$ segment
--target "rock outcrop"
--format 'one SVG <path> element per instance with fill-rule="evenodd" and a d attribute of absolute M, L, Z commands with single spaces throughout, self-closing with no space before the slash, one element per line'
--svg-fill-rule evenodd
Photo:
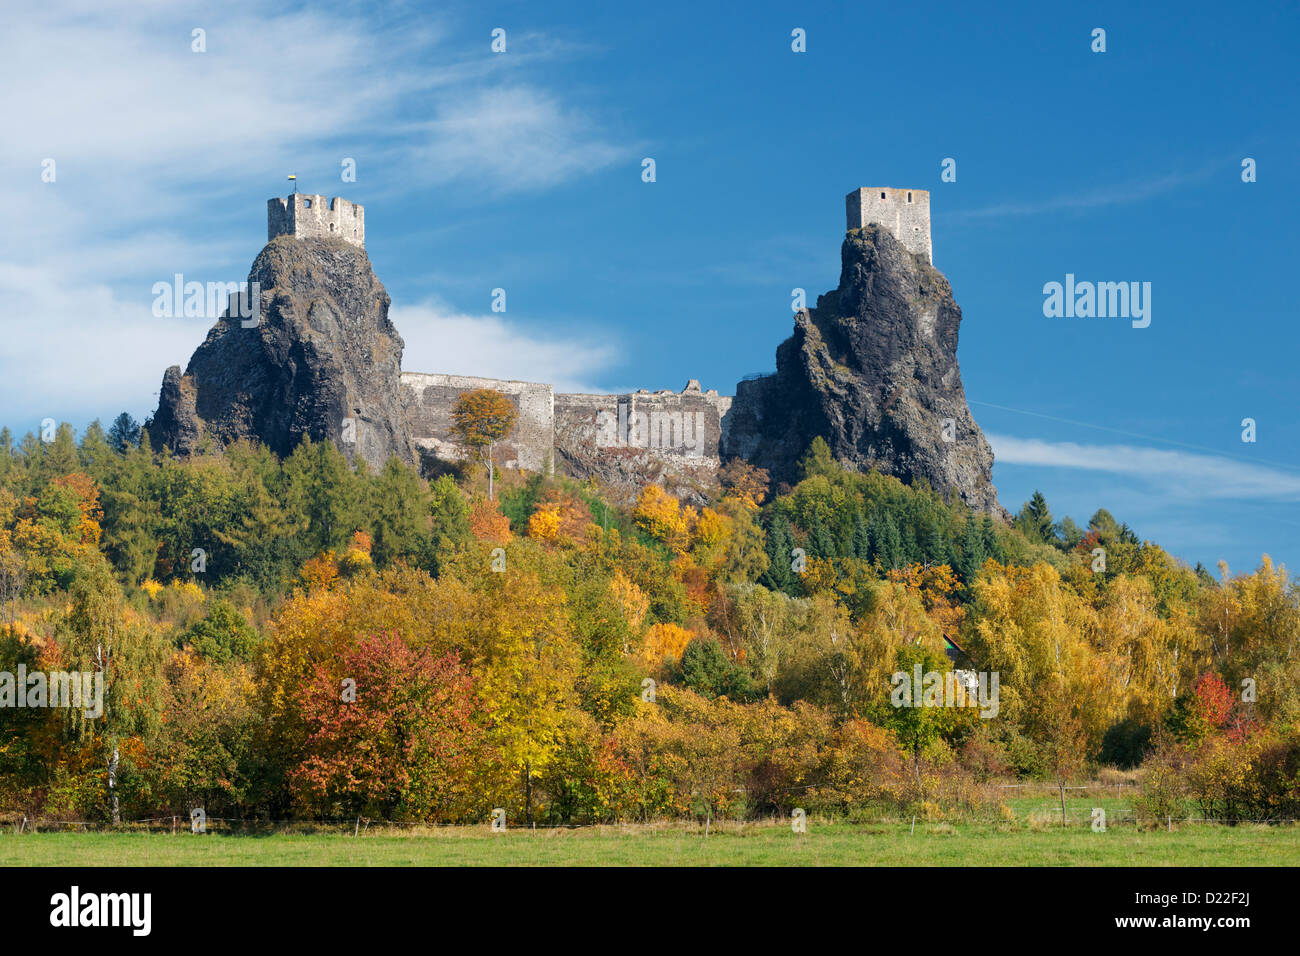
<path fill-rule="evenodd" d="M 775 482 L 794 482 L 797 463 L 815 437 L 821 436 L 842 465 L 864 471 L 873 468 L 909 483 L 922 478 L 942 493 L 952 493 L 978 511 L 1002 514 L 991 479 L 993 453 L 967 407 L 956 356 L 961 311 L 944 276 L 921 257 L 908 252 L 886 228 L 873 224 L 849 232 L 841 248 L 842 266 L 839 288 L 819 297 L 816 308 L 797 313 L 793 335 L 777 348 L 777 373 L 740 383 L 724 432 L 723 457 L 741 457 L 769 470 Z"/>
<path fill-rule="evenodd" d="M 684 499 L 704 501 L 721 461 L 738 456 L 767 469 L 778 483 L 797 480 L 797 463 L 819 435 L 843 465 L 860 470 L 875 469 L 908 482 L 924 481 L 980 511 L 1002 514 L 991 479 L 993 456 L 966 404 L 956 357 L 960 312 L 946 279 L 928 262 L 928 213 L 914 224 L 917 253 L 907 250 L 889 229 L 869 220 L 860 190 L 848 197 L 850 226 L 856 210 L 864 228 L 851 228 L 843 242 L 840 286 L 796 317 L 794 334 L 777 349 L 777 373 L 740 383 L 734 400 L 691 382 L 682 393 L 643 391 L 616 395 L 556 395 L 548 385 L 430 374 L 402 374 L 403 341 L 388 318 L 390 300 L 360 242 L 344 242 L 310 230 L 315 220 L 296 222 L 291 235 L 277 216 L 286 204 L 271 200 L 267 244 L 254 261 L 248 281 L 258 287 L 257 308 L 246 320 L 237 311 L 220 317 L 183 372 L 173 365 L 164 375 L 158 408 L 148 425 L 152 445 L 183 455 L 247 438 L 284 457 L 304 438 L 331 440 L 350 458 L 380 469 L 391 456 L 415 464 L 418 455 L 460 458 L 451 429 L 453 403 L 467 387 L 493 387 L 510 396 L 521 414 L 515 432 L 500 448 L 502 464 L 531 469 L 554 467 L 632 495 L 647 481 L 659 482 Z M 319 207 L 324 197 L 295 197 L 295 210 Z M 923 191 L 894 190 L 898 202 L 910 205 Z M 886 204 L 893 193 L 873 189 Z"/>
<path fill-rule="evenodd" d="M 184 375 L 175 365 L 164 373 L 159 406 L 149 425 L 151 443 L 180 454 L 191 454 L 209 441 L 221 446 L 244 437 L 257 440 L 281 456 L 290 455 L 305 434 L 315 442 L 329 437 L 352 461 L 358 456 L 377 470 L 393 455 L 408 463 L 415 460 L 405 420 L 400 381 L 403 341 L 388 317 L 390 297 L 374 273 L 364 248 L 333 239 L 298 239 L 282 235 L 269 242 L 253 262 L 248 281 L 259 285 L 257 312 L 245 320 L 229 312 L 220 318 L 191 358 Z"/>

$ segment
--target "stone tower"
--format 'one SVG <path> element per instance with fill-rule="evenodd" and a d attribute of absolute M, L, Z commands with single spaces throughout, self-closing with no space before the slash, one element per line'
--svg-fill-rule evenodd
<path fill-rule="evenodd" d="M 364 207 L 338 197 L 328 201 L 324 196 L 295 193 L 286 198 L 273 198 L 268 201 L 268 242 L 280 235 L 288 235 L 297 238 L 336 238 L 364 248 L 365 236 Z"/>
<path fill-rule="evenodd" d="M 921 256 L 928 262 L 932 263 L 930 211 L 930 192 L 922 190 L 875 187 L 862 187 L 851 192 L 846 196 L 847 218 L 847 230 L 861 229 L 869 223 L 875 222 L 887 228 L 908 251 Z"/>

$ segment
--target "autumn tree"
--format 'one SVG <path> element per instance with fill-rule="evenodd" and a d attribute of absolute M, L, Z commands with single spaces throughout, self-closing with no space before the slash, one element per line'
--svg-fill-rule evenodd
<path fill-rule="evenodd" d="M 149 775 L 157 792 L 172 812 L 202 805 L 211 816 L 237 810 L 254 796 L 257 712 L 253 702 L 254 686 L 250 668 L 245 664 L 222 665 L 184 649 L 174 654 L 164 667 L 165 680 L 162 729 L 151 747 Z"/>
<path fill-rule="evenodd" d="M 452 411 L 453 423 L 452 430 L 457 439 L 468 449 L 486 457 L 489 482 L 489 497 L 494 497 L 493 474 L 493 451 L 496 443 L 507 436 L 516 422 L 518 414 L 514 404 L 501 392 L 490 389 L 476 389 L 459 394 Z"/>
<path fill-rule="evenodd" d="M 736 499 L 752 510 L 757 510 L 767 496 L 770 480 L 768 471 L 738 458 L 734 458 L 718 469 L 718 478 L 728 498 Z"/>
<path fill-rule="evenodd" d="M 1067 824 L 1065 797 L 1066 786 L 1085 766 L 1088 750 L 1088 742 L 1080 707 L 1063 674 L 1057 673 L 1037 686 L 1035 699 L 1031 707 L 1031 724 L 1039 743 L 1045 767 L 1058 788 L 1062 826 Z"/>
<path fill-rule="evenodd" d="M 468 673 L 453 653 L 436 659 L 426 651 L 411 649 L 395 634 L 367 636 L 343 657 L 337 672 L 349 675 L 346 694 L 332 667 L 318 667 L 304 694 L 303 713 L 309 728 L 304 759 L 291 775 L 291 784 L 300 801 L 311 810 L 329 813 L 375 812 L 385 817 L 455 822 L 477 809 L 470 785 L 483 741 L 481 710 Z"/>
<path fill-rule="evenodd" d="M 69 708 L 63 711 L 68 738 L 93 750 L 105 771 L 103 795 L 113 824 L 120 823 L 120 775 L 134 769 L 142 749 L 139 745 L 159 728 L 164 647 L 152 625 L 124 604 L 123 595 L 102 558 L 88 566 L 73 584 L 60 647 L 60 669 L 98 674 L 102 684 L 102 697 L 96 710 Z"/>

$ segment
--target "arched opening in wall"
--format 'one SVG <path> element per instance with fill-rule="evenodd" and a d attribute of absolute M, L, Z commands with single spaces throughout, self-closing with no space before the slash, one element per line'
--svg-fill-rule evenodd
<path fill-rule="evenodd" d="M 335 230 L 335 224 L 330 222 L 329 227 L 330 232 L 334 232 Z"/>
<path fill-rule="evenodd" d="M 883 200 L 887 200 L 887 196 L 885 192 L 883 190 L 880 194 L 880 198 Z"/>
<path fill-rule="evenodd" d="M 310 208 L 312 204 L 312 200 L 308 199 L 303 200 L 304 208 Z"/>
<path fill-rule="evenodd" d="M 907 194 L 907 203 L 911 204 L 913 201 L 913 194 L 910 190 Z"/>

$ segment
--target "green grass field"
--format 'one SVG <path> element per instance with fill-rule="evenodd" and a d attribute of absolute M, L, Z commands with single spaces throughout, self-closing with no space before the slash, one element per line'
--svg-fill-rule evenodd
<path fill-rule="evenodd" d="M 702 827 L 675 825 L 490 832 L 487 826 L 398 831 L 372 829 L 355 838 L 350 834 L 279 834 L 269 835 L 47 832 L 0 836 L 0 866 L 258 866 L 574 866 L 807 866 L 865 865 L 978 866 L 1090 865 L 1095 866 L 1300 866 L 1300 825 L 1245 825 L 1232 827 L 1209 824 L 1175 826 L 1172 832 L 1121 825 L 1094 834 L 1080 818 L 1068 828 L 1048 825 L 1033 812 L 1034 822 L 949 824 L 917 823 L 914 835 L 908 823 L 852 824 L 810 820 L 807 834 L 795 835 L 787 824 L 729 822 L 713 826 L 706 839 Z"/>

